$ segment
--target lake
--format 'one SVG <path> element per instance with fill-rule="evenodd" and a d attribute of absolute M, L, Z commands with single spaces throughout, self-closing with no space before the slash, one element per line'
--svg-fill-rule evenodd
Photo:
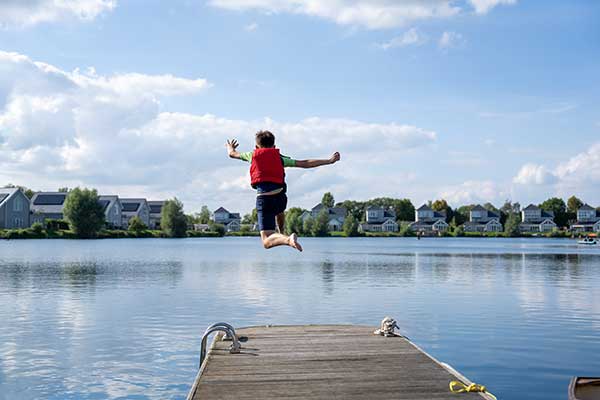
<path fill-rule="evenodd" d="M 387 315 L 397 318 L 403 334 L 441 361 L 447 362 L 472 380 L 485 385 L 501 399 L 565 399 L 571 375 L 600 375 L 600 246 L 589 248 L 565 239 L 477 239 L 457 238 L 417 240 L 413 238 L 302 239 L 306 251 L 301 254 L 286 248 L 264 251 L 257 238 L 225 238 L 221 239 L 132 239 L 89 241 L 36 240 L 0 242 L 0 400 L 37 399 L 184 399 L 197 371 L 201 333 L 211 322 L 225 321 L 237 326 L 268 324 L 344 323 L 376 325 Z"/>

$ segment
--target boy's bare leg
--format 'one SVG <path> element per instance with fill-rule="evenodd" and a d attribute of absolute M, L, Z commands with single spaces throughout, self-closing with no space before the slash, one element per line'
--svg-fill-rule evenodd
<path fill-rule="evenodd" d="M 283 212 L 276 216 L 276 220 L 279 232 L 279 233 L 284 234 L 285 234 L 285 213 Z"/>
<path fill-rule="evenodd" d="M 295 233 L 289 236 L 278 233 L 272 230 L 270 231 L 261 231 L 261 237 L 264 247 L 268 249 L 279 246 L 286 245 L 296 249 L 299 251 L 303 250 L 301 245 L 298 242 L 297 236 Z"/>

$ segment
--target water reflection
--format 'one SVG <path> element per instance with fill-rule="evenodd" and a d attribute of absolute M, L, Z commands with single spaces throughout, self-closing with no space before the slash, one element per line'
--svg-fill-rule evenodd
<path fill-rule="evenodd" d="M 349 239 L 305 240 L 306 252 L 299 254 L 280 249 L 264 252 L 253 239 L 176 240 L 0 242 L 0 359 L 0 399 L 61 398 L 93 399 L 112 398 L 183 399 L 194 377 L 201 331 L 210 323 L 225 319 L 237 325 L 312 323 L 342 323 L 375 324 L 385 315 L 395 316 L 405 333 L 435 356 L 455 366 L 472 379 L 486 384 L 504 399 L 522 399 L 522 393 L 511 383 L 525 379 L 538 390 L 527 397 L 535 399 L 562 399 L 569 376 L 600 370 L 600 329 L 600 249 L 578 249 L 567 241 L 471 240 Z"/>

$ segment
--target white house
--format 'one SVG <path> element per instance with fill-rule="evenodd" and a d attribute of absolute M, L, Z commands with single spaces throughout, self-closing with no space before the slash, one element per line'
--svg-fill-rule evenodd
<path fill-rule="evenodd" d="M 413 232 L 443 232 L 448 230 L 449 226 L 446 221 L 446 213 L 435 211 L 425 204 L 415 211 L 415 221 L 408 226 Z"/>
<path fill-rule="evenodd" d="M 600 232 L 600 212 L 594 208 L 587 204 L 585 204 L 577 210 L 577 221 L 571 225 L 571 231 L 578 233 L 593 232 Z"/>
<path fill-rule="evenodd" d="M 148 204 L 145 198 L 124 198 L 120 199 L 122 207 L 122 227 L 126 229 L 129 225 L 129 221 L 134 217 L 139 217 L 144 224 L 149 227 L 150 221 L 150 212 Z"/>
<path fill-rule="evenodd" d="M 105 219 L 106 225 L 110 228 L 120 228 L 122 225 L 122 207 L 120 199 L 117 195 L 102 195 L 98 197 L 99 203 L 103 208 L 105 215 Z"/>
<path fill-rule="evenodd" d="M 38 222 L 43 224 L 45 220 L 51 219 L 56 220 L 60 220 L 64 219 L 63 208 L 64 210 L 64 204 L 68 193 L 64 192 L 39 192 L 34 194 L 30 202 L 31 220 L 31 224 Z"/>
<path fill-rule="evenodd" d="M 551 211 L 546 211 L 537 206 L 531 204 L 522 210 L 522 221 L 519 226 L 520 232 L 549 232 L 554 230 L 558 227 L 554 221 L 554 213 Z"/>
<path fill-rule="evenodd" d="M 476 205 L 470 212 L 469 219 L 463 226 L 465 232 L 503 232 L 503 227 L 500 221 L 500 214 L 486 209 L 480 205 Z"/>
<path fill-rule="evenodd" d="M 364 232 L 396 232 L 399 230 L 399 226 L 396 221 L 396 214 L 392 207 L 387 209 L 382 207 L 370 206 L 365 210 L 366 218 L 366 223 L 360 224 L 359 231 Z"/>
<path fill-rule="evenodd" d="M 162 208 L 163 208 L 165 201 L 148 201 L 149 211 L 149 227 L 152 229 L 161 229 Z"/>
<path fill-rule="evenodd" d="M 241 218 L 239 213 L 231 213 L 223 207 L 221 207 L 214 211 L 212 218 L 214 223 L 224 225 L 227 232 L 235 232 L 240 231 L 241 222 Z"/>
<path fill-rule="evenodd" d="M 30 201 L 20 188 L 4 188 L 0 190 L 0 229 L 26 228 L 30 226 Z"/>
<path fill-rule="evenodd" d="M 347 214 L 347 209 L 343 207 L 326 207 L 322 204 L 318 204 L 309 211 L 305 211 L 301 216 L 302 221 L 305 222 L 309 218 L 315 219 L 323 212 L 327 213 L 328 219 L 328 231 L 339 231 L 343 230 L 343 225 L 345 221 Z"/>

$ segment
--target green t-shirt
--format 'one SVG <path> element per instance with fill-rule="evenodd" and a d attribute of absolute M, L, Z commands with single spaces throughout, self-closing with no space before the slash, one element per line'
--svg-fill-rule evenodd
<path fill-rule="evenodd" d="M 296 160 L 291 158 L 287 156 L 281 155 L 282 162 L 284 167 L 296 167 Z M 240 153 L 240 159 L 247 162 L 251 162 L 252 160 L 253 152 L 243 152 L 245 153 Z"/>

